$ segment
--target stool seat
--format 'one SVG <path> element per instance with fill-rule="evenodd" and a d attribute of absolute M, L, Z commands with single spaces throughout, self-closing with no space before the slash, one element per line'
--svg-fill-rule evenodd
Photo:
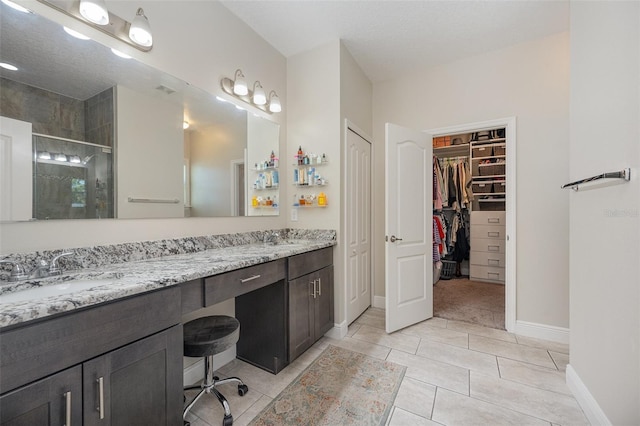
<path fill-rule="evenodd" d="M 213 355 L 223 352 L 235 345 L 239 339 L 240 325 L 239 321 L 235 318 L 227 316 L 206 316 L 208 317 L 199 318 L 184 324 L 183 329 L 184 351 L 184 356 L 193 357 L 201 357 Z"/>

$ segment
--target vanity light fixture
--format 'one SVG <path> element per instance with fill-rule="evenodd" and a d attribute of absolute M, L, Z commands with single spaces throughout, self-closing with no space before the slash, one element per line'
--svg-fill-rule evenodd
<path fill-rule="evenodd" d="M 101 25 L 105 25 L 109 23 L 109 13 L 106 7 L 104 0 L 80 0 L 79 11 L 82 16 L 89 21 L 95 24 Z"/>
<path fill-rule="evenodd" d="M 265 91 L 259 81 L 254 82 L 253 95 L 253 103 L 257 105 L 265 105 L 267 102 Z"/>
<path fill-rule="evenodd" d="M 135 43 L 141 46 L 146 47 L 151 47 L 153 43 L 153 39 L 150 26 L 147 18 L 142 8 L 138 8 L 136 15 L 133 21 L 130 25 L 129 32 L 129 38 Z"/>
<path fill-rule="evenodd" d="M 82 162 L 79 156 L 77 155 L 72 155 L 71 157 L 70 155 L 69 161 L 70 163 L 74 163 L 79 164 Z"/>
<path fill-rule="evenodd" d="M 54 155 L 54 160 L 57 161 L 63 162 L 67 162 L 67 157 L 65 154 L 61 153 L 58 153 Z"/>
<path fill-rule="evenodd" d="M 51 156 L 50 152 L 46 151 L 39 151 L 37 155 L 38 159 L 49 160 L 51 160 Z"/>
<path fill-rule="evenodd" d="M 269 110 L 272 112 L 281 112 L 282 109 L 280 101 L 275 91 L 272 90 L 269 95 Z"/>
<path fill-rule="evenodd" d="M 151 50 L 153 43 L 153 38 L 149 22 L 142 8 L 138 8 L 132 23 L 108 11 L 104 0 L 53 0 L 38 0 L 39 2 L 78 20 L 108 35 L 140 50 L 146 52 Z M 1 0 L 5 2 L 10 0 Z"/>
<path fill-rule="evenodd" d="M 32 13 L 30 10 L 9 0 L 2 0 L 2 3 L 20 12 L 25 13 Z"/>
<path fill-rule="evenodd" d="M 259 81 L 254 82 L 253 91 L 247 86 L 245 78 L 241 70 L 237 69 L 234 75 L 234 79 L 223 77 L 221 80 L 221 86 L 224 92 L 228 94 L 269 114 L 276 112 L 280 112 L 282 109 L 279 98 L 273 90 L 270 92 L 269 99 L 265 94 L 265 90 Z M 228 100 L 218 97 L 217 98 L 222 101 L 228 101 Z M 237 109 L 245 109 L 240 106 L 236 105 Z"/>
<path fill-rule="evenodd" d="M 246 82 L 245 77 L 239 68 L 235 73 L 233 85 L 233 94 L 240 96 L 244 96 L 248 94 L 248 87 Z"/>

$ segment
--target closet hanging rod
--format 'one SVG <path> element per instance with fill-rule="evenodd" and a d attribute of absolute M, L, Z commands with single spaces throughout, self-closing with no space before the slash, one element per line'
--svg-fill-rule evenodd
<path fill-rule="evenodd" d="M 576 191 L 580 190 L 579 189 L 579 185 L 592 182 L 603 179 L 622 179 L 625 181 L 630 181 L 631 175 L 631 168 L 626 168 L 616 172 L 609 172 L 583 179 L 566 184 L 561 187 L 561 189 L 570 188 Z"/>
<path fill-rule="evenodd" d="M 176 204 L 180 202 L 180 200 L 178 199 L 154 199 L 138 198 L 128 197 L 128 202 L 133 203 L 157 203 L 172 204 Z"/>

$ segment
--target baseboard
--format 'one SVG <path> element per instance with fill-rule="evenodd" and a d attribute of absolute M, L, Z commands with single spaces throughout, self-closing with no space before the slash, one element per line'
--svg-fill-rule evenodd
<path fill-rule="evenodd" d="M 516 321 L 516 325 L 514 331 L 515 334 L 535 338 L 557 342 L 567 344 L 569 344 L 569 329 L 565 328 L 517 320 Z"/>
<path fill-rule="evenodd" d="M 592 425 L 601 425 L 606 426 L 612 424 L 584 383 L 582 381 L 573 367 L 569 364 L 566 368 L 566 383 L 585 414 L 587 418 Z"/>
<path fill-rule="evenodd" d="M 183 383 L 186 385 L 191 385 L 204 379 L 204 357 L 193 364 L 183 369 Z M 214 371 L 219 369 L 236 358 L 236 348 L 234 347 L 222 353 L 218 354 L 213 357 L 213 367 Z"/>
<path fill-rule="evenodd" d="M 328 331 L 325 335 L 327 337 L 339 340 L 343 339 L 347 334 L 348 330 L 348 325 L 346 321 L 341 322 L 343 323 L 338 324 L 334 324 L 334 327 Z"/>
<path fill-rule="evenodd" d="M 386 301 L 385 297 L 381 296 L 374 296 L 372 306 L 376 308 L 386 309 Z"/>

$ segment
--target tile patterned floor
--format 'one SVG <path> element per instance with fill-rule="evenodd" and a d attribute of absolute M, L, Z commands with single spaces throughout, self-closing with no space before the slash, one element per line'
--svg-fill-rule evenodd
<path fill-rule="evenodd" d="M 388 421 L 388 426 L 409 425 L 589 425 L 588 421 L 565 384 L 565 370 L 569 357 L 569 346 L 516 335 L 503 331 L 455 321 L 434 318 L 391 334 L 384 332 L 384 310 L 370 308 L 350 326 L 347 337 L 337 340 L 324 337 L 278 375 L 271 374 L 238 360 L 232 361 L 220 370 L 221 376 L 239 376 L 251 389 L 245 397 L 238 397 L 235 384 L 220 388 L 229 401 L 234 417 L 234 425 L 246 425 L 281 391 L 330 344 L 407 366 L 407 370 Z M 206 394 L 187 417 L 192 426 L 213 426 L 222 424 L 223 411 L 218 401 Z"/>

